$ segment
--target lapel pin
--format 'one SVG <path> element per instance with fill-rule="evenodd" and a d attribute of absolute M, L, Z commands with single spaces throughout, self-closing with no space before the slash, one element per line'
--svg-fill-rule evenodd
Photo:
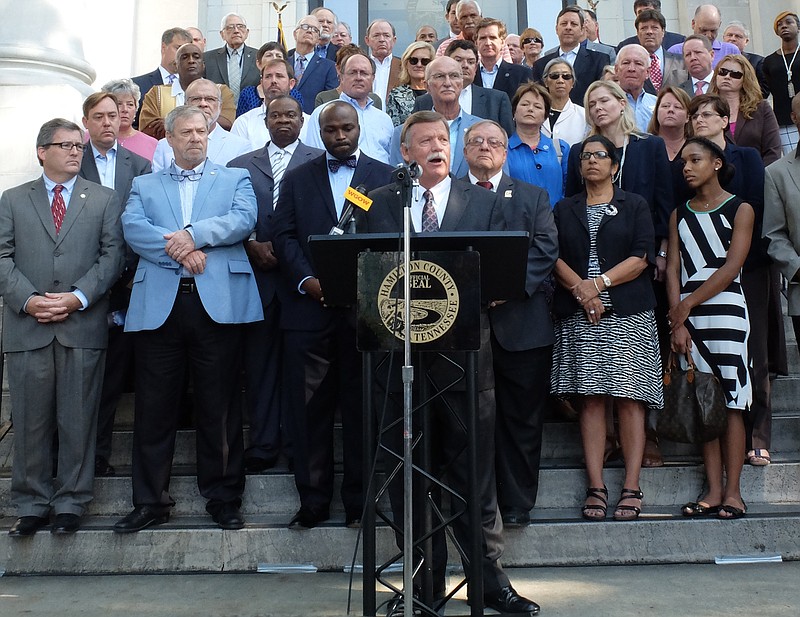
<path fill-rule="evenodd" d="M 509 189 L 505 191 L 504 196 L 506 198 L 512 198 L 513 196 L 513 191 Z"/>
<path fill-rule="evenodd" d="M 215 175 L 216 173 L 215 171 L 211 171 L 210 174 L 211 175 Z"/>
<path fill-rule="evenodd" d="M 80 193 L 80 198 L 85 198 L 86 196 L 86 195 L 82 193 L 81 195 Z"/>
<path fill-rule="evenodd" d="M 605 212 L 605 214 L 609 216 L 615 216 L 618 214 L 618 210 L 615 205 L 611 204 L 610 204 L 606 207 Z"/>

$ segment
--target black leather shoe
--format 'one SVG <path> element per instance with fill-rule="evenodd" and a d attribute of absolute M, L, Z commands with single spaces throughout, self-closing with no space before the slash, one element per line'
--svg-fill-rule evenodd
<path fill-rule="evenodd" d="M 9 536 L 14 537 L 28 537 L 33 535 L 41 528 L 48 524 L 49 520 L 47 517 L 29 516 L 25 516 L 18 518 L 9 530 Z"/>
<path fill-rule="evenodd" d="M 251 456 L 249 457 L 245 457 L 244 461 L 245 471 L 249 473 L 260 473 L 276 466 L 277 458 L 266 458 Z"/>
<path fill-rule="evenodd" d="M 502 514 L 502 518 L 504 527 L 509 529 L 527 526 L 531 521 L 529 513 L 525 511 L 517 509 L 512 509 Z"/>
<path fill-rule="evenodd" d="M 224 503 L 219 508 L 211 517 L 220 528 L 228 530 L 234 530 L 243 529 L 245 522 L 243 516 L 238 506 L 233 503 Z"/>
<path fill-rule="evenodd" d="M 521 596 L 510 585 L 494 591 L 484 594 L 484 603 L 485 607 L 490 608 L 504 614 L 511 615 L 518 615 L 528 617 L 536 616 L 540 611 L 540 607 L 534 602 L 526 598 Z"/>
<path fill-rule="evenodd" d="M 169 513 L 156 511 L 147 506 L 137 506 L 134 510 L 114 525 L 113 531 L 117 533 L 132 533 L 140 531 L 148 527 L 165 523 L 169 521 Z"/>
<path fill-rule="evenodd" d="M 107 459 L 101 456 L 95 456 L 95 477 L 113 477 L 116 475 L 115 468 L 109 463 Z"/>
<path fill-rule="evenodd" d="M 289 523 L 288 528 L 297 530 L 310 529 L 327 520 L 330 518 L 329 511 L 327 508 L 323 509 L 311 508 L 302 505 L 298 512 Z"/>
<path fill-rule="evenodd" d="M 81 517 L 77 515 L 69 513 L 62 513 L 56 515 L 51 528 L 51 533 L 57 535 L 67 535 L 75 533 L 79 529 L 81 522 Z"/>

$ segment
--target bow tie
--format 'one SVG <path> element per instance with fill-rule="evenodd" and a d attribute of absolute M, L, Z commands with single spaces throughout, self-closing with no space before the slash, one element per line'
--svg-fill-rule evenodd
<path fill-rule="evenodd" d="M 342 166 L 346 166 L 355 169 L 357 164 L 357 161 L 355 155 L 351 155 L 351 156 L 344 160 L 336 159 L 329 159 L 327 160 L 329 170 L 333 173 L 337 173 Z"/>

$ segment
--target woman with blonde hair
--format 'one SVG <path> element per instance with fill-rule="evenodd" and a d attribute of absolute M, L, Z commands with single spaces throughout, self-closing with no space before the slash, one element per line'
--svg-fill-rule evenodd
<path fill-rule="evenodd" d="M 435 57 L 435 50 L 429 42 L 417 41 L 409 45 L 401 57 L 401 67 L 399 75 L 399 85 L 392 89 L 387 96 L 386 111 L 393 121 L 394 126 L 398 126 L 404 123 L 407 118 L 413 111 L 416 98 L 426 93 L 425 84 L 425 68 Z"/>
<path fill-rule="evenodd" d="M 532 69 L 534 64 L 540 57 L 542 53 L 544 45 L 543 36 L 537 29 L 528 27 L 520 35 L 520 44 L 524 54 L 523 58 L 522 65 Z"/>

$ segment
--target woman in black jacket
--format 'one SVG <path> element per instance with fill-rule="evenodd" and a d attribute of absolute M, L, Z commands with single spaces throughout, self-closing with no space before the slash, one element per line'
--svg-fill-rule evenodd
<path fill-rule="evenodd" d="M 552 307 L 557 318 L 551 387 L 553 394 L 581 397 L 580 423 L 589 486 L 583 511 L 584 518 L 595 520 L 605 518 L 608 492 L 603 481 L 603 465 L 606 429 L 605 416 L 606 404 L 610 399 L 618 410 L 621 443 L 626 467 L 625 480 L 614 515 L 616 520 L 633 520 L 640 514 L 643 495 L 639 487 L 639 476 L 645 440 L 645 405 L 656 409 L 664 406 L 661 385 L 661 364 L 654 312 L 656 300 L 646 267 L 654 262 L 654 228 L 649 206 L 643 198 L 615 187 L 612 179 L 620 169 L 617 150 L 611 140 L 596 134 L 576 147 L 585 189 L 579 194 L 562 200 L 556 205 L 554 213 L 559 235 L 560 256 L 554 269 L 558 283 Z"/>

